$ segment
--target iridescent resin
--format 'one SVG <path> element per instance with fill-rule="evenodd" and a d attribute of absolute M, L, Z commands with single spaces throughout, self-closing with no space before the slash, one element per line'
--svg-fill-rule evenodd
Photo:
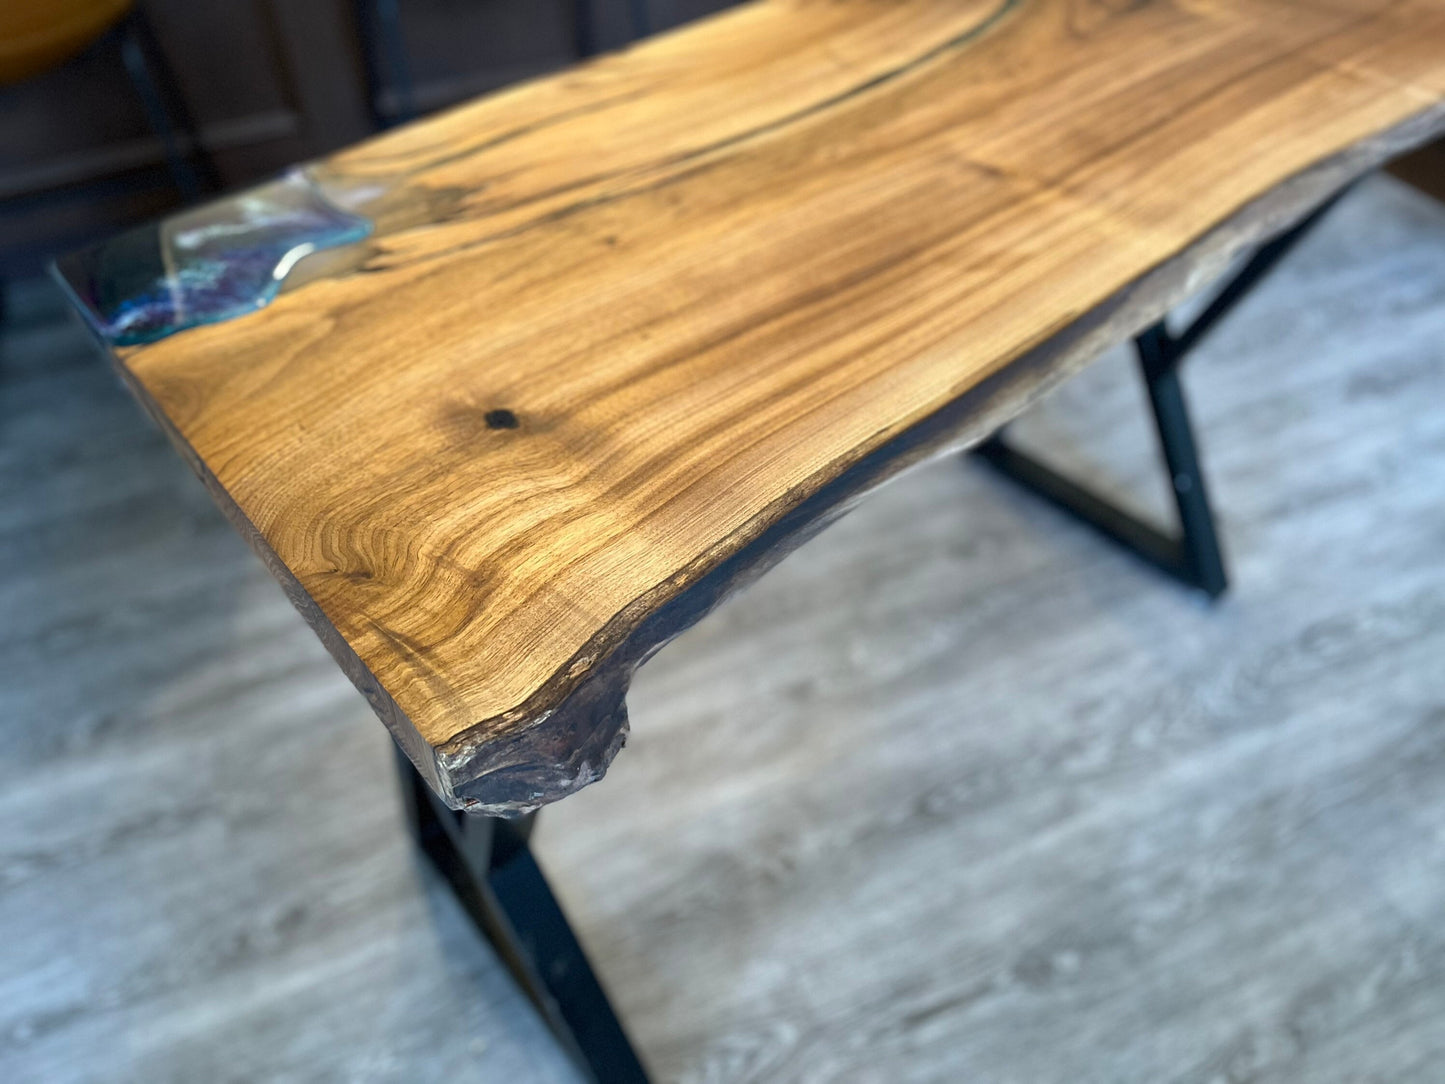
<path fill-rule="evenodd" d="M 263 307 L 275 297 L 291 267 L 311 252 L 359 241 L 371 232 L 371 222 L 334 205 L 304 171 L 297 168 L 278 180 L 128 232 L 92 248 L 60 258 L 55 266 L 60 278 L 77 299 L 88 321 L 109 344 L 123 346 L 152 342 L 188 327 L 227 320 Z"/>

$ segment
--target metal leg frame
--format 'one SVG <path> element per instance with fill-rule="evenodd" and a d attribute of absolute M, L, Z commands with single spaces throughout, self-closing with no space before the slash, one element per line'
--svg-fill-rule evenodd
<path fill-rule="evenodd" d="M 461 814 L 446 807 L 419 776 L 404 755 L 397 753 L 406 815 L 418 845 L 449 884 L 467 914 L 485 936 L 557 1038 L 589 1078 L 601 1084 L 646 1084 L 646 1073 L 527 844 L 535 815 L 512 820 Z"/>
<path fill-rule="evenodd" d="M 397 755 L 405 809 L 415 839 L 576 1064 L 599 1084 L 645 1084 L 647 1077 L 639 1059 L 527 846 L 535 816 L 512 820 L 464 815 L 445 807 L 399 751 Z M 1287 233 L 1262 248 L 1183 333 L 1172 335 L 1161 321 L 1138 337 L 1136 346 L 1178 506 L 1180 536 L 1168 536 L 1011 447 L 997 434 L 975 451 L 985 461 L 1171 575 L 1215 598 L 1226 588 L 1226 577 L 1177 369 L 1184 355 L 1328 209 L 1327 204 Z"/>
<path fill-rule="evenodd" d="M 413 85 L 410 64 L 403 37 L 398 0 L 354 0 L 367 90 L 367 101 L 374 127 L 384 129 L 415 119 L 419 112 Z M 388 90 L 392 99 L 390 109 L 383 105 L 383 96 Z"/>
<path fill-rule="evenodd" d="M 122 60 L 152 127 L 161 139 L 172 178 L 185 200 L 192 201 L 220 186 L 213 160 L 198 139 L 197 129 L 174 75 L 152 28 L 141 8 L 137 5 L 117 26 L 115 32 Z"/>
<path fill-rule="evenodd" d="M 370 114 L 375 128 L 383 129 L 414 120 L 420 113 L 403 34 L 398 0 L 354 0 L 355 16 L 359 33 Z M 573 0 L 572 15 L 574 46 L 579 59 L 596 55 L 599 41 L 597 0 Z M 647 0 L 626 0 L 633 39 L 645 37 L 650 33 L 651 19 Z M 391 99 L 389 106 L 383 103 L 384 96 Z"/>
<path fill-rule="evenodd" d="M 598 52 L 599 33 L 598 0 L 573 0 L 573 17 L 574 47 L 578 58 L 591 57 Z M 626 0 L 632 40 L 644 38 L 651 33 L 651 16 L 648 0 Z"/>
<path fill-rule="evenodd" d="M 1000 431 L 974 450 L 974 454 L 1008 478 L 1029 489 L 1165 573 L 1215 599 L 1227 589 L 1227 577 L 1179 373 L 1180 363 L 1219 319 L 1234 307 L 1249 291 L 1333 205 L 1332 199 L 1290 230 L 1260 248 L 1196 319 L 1180 333 L 1172 333 L 1162 320 L 1135 339 L 1137 357 L 1149 397 L 1178 513 L 1178 534 L 1171 534 L 1143 521 L 1010 445 Z"/>

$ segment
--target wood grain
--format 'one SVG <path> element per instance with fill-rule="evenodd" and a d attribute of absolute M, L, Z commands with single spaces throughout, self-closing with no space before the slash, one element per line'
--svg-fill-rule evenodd
<path fill-rule="evenodd" d="M 1246 245 L 1282 227 L 1368 167 L 1439 132 L 1445 119 L 1445 4 L 1429 0 L 1278 4 L 1248 0 L 1120 5 L 1085 0 L 877 1 L 760 3 L 366 143 L 320 164 L 317 175 L 377 217 L 377 237 L 253 315 L 122 352 L 123 368 L 427 776 L 452 804 L 497 812 L 534 807 L 598 778 L 626 735 L 623 697 L 633 669 L 654 650 L 885 477 L 926 455 L 979 438 L 1088 358 L 1154 319 Z"/>
<path fill-rule="evenodd" d="M 1238 590 L 1207 608 L 979 466 L 952 458 L 907 473 L 643 666 L 628 696 L 634 731 L 605 781 L 548 809 L 534 838 L 541 862 L 657 1080 L 688 1084 L 993 1081 L 1039 1084 L 1439 1084 L 1445 1028 L 1445 562 L 1445 209 L 1382 176 L 1362 183 L 1202 347 L 1186 371 Z M 382 730 L 284 599 L 46 295 L 44 314 L 15 290 L 0 338 L 0 741 L 0 1080 L 55 1084 L 304 1081 L 308 1084 L 559 1084 L 577 1079 L 518 990 L 408 844 Z M 1012 434 L 1121 499 L 1167 511 L 1133 359 L 1115 350 L 1022 417 Z"/>

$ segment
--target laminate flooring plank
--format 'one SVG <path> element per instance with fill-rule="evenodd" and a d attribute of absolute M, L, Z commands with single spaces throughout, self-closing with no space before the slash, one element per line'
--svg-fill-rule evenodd
<path fill-rule="evenodd" d="M 660 1081 L 901 1081 L 1435 1084 L 1445 1038 L 1445 509 L 1445 208 L 1379 177 L 1353 192 L 1187 364 L 1186 379 L 1236 584 L 1212 608 L 974 464 L 948 460 L 904 476 L 663 651 L 638 677 L 632 746 L 606 780 L 541 815 L 536 848 L 609 990 Z M 572 1072 L 496 962 L 408 849 L 385 736 L 315 638 L 41 286 L 13 294 L 17 322 L 0 331 L 0 1022 L 0 1078 L 9 1081 L 563 1081 Z M 1148 425 L 1128 359 L 1114 355 L 1088 370 L 1020 421 L 1018 437 L 1121 495 L 1162 511 Z"/>

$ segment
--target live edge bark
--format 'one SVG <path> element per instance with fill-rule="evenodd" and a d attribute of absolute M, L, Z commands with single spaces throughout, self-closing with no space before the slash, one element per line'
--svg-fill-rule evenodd
<path fill-rule="evenodd" d="M 1060 328 L 977 387 L 877 451 L 811 481 L 705 559 L 618 614 L 571 663 L 518 709 L 494 720 L 486 720 L 436 751 L 434 764 L 417 764 L 452 807 L 486 814 L 519 815 L 560 799 L 601 778 L 628 736 L 626 694 L 634 671 L 661 647 L 847 511 L 871 489 L 914 464 L 976 444 L 1107 349 L 1135 335 L 1220 274 L 1241 251 L 1284 231 L 1367 171 L 1445 132 L 1445 108 L 1437 106 L 1296 176 L 1240 208 L 1224 222 L 1073 323 Z M 406 738 L 396 730 L 400 711 L 377 702 L 384 695 L 372 681 L 356 682 L 410 754 Z M 289 592 L 304 614 L 309 608 L 295 591 Z"/>

